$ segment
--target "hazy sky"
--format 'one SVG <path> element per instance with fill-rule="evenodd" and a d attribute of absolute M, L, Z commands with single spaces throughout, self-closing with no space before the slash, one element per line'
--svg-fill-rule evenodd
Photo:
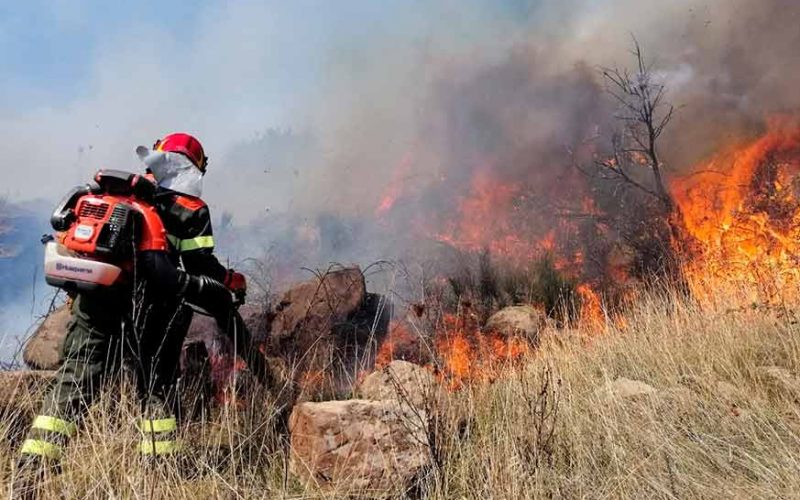
<path fill-rule="evenodd" d="M 272 127 L 302 129 L 311 128 L 320 107 L 339 98 L 325 90 L 343 74 L 355 75 L 382 61 L 382 46 L 387 47 L 385 58 L 409 57 L 427 43 L 441 44 L 443 26 L 452 42 L 491 40 L 491 33 L 502 28 L 498 16 L 510 22 L 529 16 L 531 1 L 508 1 L 501 8 L 487 0 L 425 2 L 416 0 L 300 1 L 177 2 L 173 1 L 105 2 L 97 0 L 0 1 L 0 145 L 4 180 L 0 193 L 13 199 L 54 198 L 99 167 L 135 168 L 134 148 L 172 130 L 195 132 L 202 139 L 215 166 L 233 145 L 257 136 Z"/>

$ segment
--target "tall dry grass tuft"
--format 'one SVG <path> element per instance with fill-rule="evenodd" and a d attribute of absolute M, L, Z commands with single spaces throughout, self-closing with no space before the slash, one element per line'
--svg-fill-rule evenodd
<path fill-rule="evenodd" d="M 428 429 L 436 454 L 434 464 L 414 491 L 423 498 L 513 498 L 542 497 L 641 498 L 788 498 L 800 492 L 800 328 L 790 307 L 740 306 L 744 291 L 720 291 L 715 301 L 701 304 L 679 297 L 647 296 L 605 331 L 547 330 L 540 348 L 523 367 L 509 367 L 505 376 L 490 384 L 475 384 L 446 395 Z M 188 444 L 186 459 L 151 465 L 136 458 L 135 404 L 127 387 L 109 392 L 94 406 L 65 460 L 63 475 L 48 478 L 47 493 L 73 498 L 104 497 L 190 498 L 337 497 L 345 491 L 317 492 L 294 481 L 288 473 L 288 446 L 268 394 L 253 392 L 243 409 L 219 412 L 198 423 L 186 425 L 182 435 Z M 28 415 L 0 421 L 0 477 L 2 495 L 8 493 L 13 453 Z M 625 378 L 648 384 L 654 390 L 629 397 L 619 392 L 613 382 Z"/>

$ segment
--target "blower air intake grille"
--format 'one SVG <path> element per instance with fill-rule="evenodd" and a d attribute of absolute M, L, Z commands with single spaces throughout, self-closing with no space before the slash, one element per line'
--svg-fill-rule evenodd
<path fill-rule="evenodd" d="M 110 254 L 118 258 L 127 258 L 131 253 L 134 240 L 134 233 L 136 226 L 136 219 L 137 213 L 131 206 L 124 203 L 115 204 L 107 222 L 103 226 L 98 236 L 96 250 L 101 253 Z"/>
<path fill-rule="evenodd" d="M 128 215 L 130 210 L 127 206 L 120 204 L 121 205 L 116 205 L 108 222 L 110 224 L 116 227 L 122 227 L 127 221 Z"/>
<path fill-rule="evenodd" d="M 80 217 L 84 217 L 97 219 L 101 220 L 104 219 L 110 205 L 104 203 L 100 204 L 83 203 L 80 208 L 79 215 Z"/>

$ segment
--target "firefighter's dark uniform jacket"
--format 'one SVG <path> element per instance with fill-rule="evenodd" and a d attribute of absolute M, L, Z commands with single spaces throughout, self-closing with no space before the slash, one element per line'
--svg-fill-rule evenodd
<path fill-rule="evenodd" d="M 118 370 L 123 359 L 134 371 L 143 414 L 138 426 L 142 436 L 140 452 L 150 455 L 172 454 L 179 448 L 174 438 L 177 430 L 175 383 L 178 375 L 180 351 L 193 313 L 185 302 L 192 302 L 210 313 L 224 332 L 233 336 L 251 370 L 264 382 L 269 379 L 265 360 L 254 347 L 240 315 L 233 308 L 231 295 L 221 284 L 228 271 L 213 255 L 214 242 L 208 207 L 199 199 L 168 191 L 160 191 L 155 202 L 172 247 L 170 252 L 143 252 L 138 256 L 137 269 L 144 280 L 140 286 L 79 293 L 72 304 L 72 314 L 63 348 L 63 363 L 21 450 L 22 457 L 60 459 L 67 441 L 76 433 L 77 424 L 104 381 Z"/>
<path fill-rule="evenodd" d="M 210 216 L 208 208 L 202 200 L 172 192 L 166 191 L 159 194 L 156 199 L 156 205 L 161 216 L 168 234 L 168 239 L 176 252 L 171 255 L 180 255 L 185 271 L 191 275 L 205 275 L 219 282 L 224 282 L 227 274 L 227 269 L 221 265 L 213 254 L 214 242 Z"/>

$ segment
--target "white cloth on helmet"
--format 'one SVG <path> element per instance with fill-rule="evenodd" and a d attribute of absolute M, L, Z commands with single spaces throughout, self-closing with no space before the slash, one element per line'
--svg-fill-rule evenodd
<path fill-rule="evenodd" d="M 140 145 L 136 150 L 137 155 L 153 175 L 160 187 L 191 196 L 200 197 L 202 193 L 202 184 L 203 174 L 187 157 L 179 153 L 156 151 Z"/>

